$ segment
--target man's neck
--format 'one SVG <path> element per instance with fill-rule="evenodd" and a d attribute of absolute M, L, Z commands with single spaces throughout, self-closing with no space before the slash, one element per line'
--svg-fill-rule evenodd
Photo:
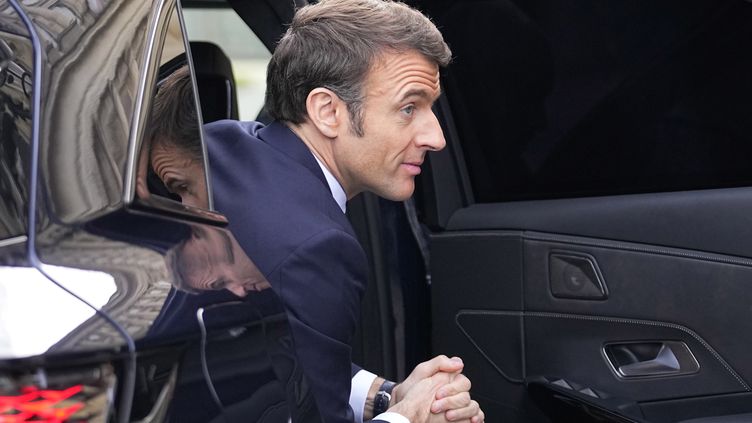
<path fill-rule="evenodd" d="M 333 144 L 335 141 L 328 138 L 323 135 L 314 127 L 305 123 L 301 124 L 294 124 L 288 122 L 284 123 L 299 137 L 308 148 L 320 164 L 334 177 L 346 194 L 348 200 L 355 195 L 345 182 L 343 177 L 336 164 L 334 157 Z"/>
<path fill-rule="evenodd" d="M 321 134 L 311 134 L 304 125 L 298 125 L 288 124 L 288 127 L 302 140 L 314 157 L 324 174 L 327 183 L 334 199 L 344 214 L 346 211 L 346 203 L 349 198 L 343 185 L 341 177 L 338 177 L 332 169 L 336 169 L 329 163 L 334 163 L 331 148 L 331 140 L 320 140 L 315 136 Z"/>

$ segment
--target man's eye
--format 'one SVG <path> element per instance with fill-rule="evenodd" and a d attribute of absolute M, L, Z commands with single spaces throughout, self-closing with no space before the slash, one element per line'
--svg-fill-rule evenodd
<path fill-rule="evenodd" d="M 226 284 L 226 281 L 222 279 L 218 279 L 220 280 L 216 280 L 209 284 L 211 290 L 220 290 L 224 288 Z"/>
<path fill-rule="evenodd" d="M 186 183 L 171 183 L 168 189 L 173 193 L 178 194 L 184 193 L 188 191 L 188 184 Z"/>
<path fill-rule="evenodd" d="M 401 112 L 408 116 L 411 116 L 415 110 L 415 106 L 413 105 L 409 105 L 401 109 Z"/>

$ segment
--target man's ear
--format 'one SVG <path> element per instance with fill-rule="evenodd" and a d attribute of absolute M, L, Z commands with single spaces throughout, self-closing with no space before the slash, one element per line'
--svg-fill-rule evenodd
<path fill-rule="evenodd" d="M 328 89 L 319 87 L 312 90 L 309 94 L 306 100 L 306 107 L 309 121 L 318 129 L 320 133 L 329 138 L 336 138 L 342 128 L 343 119 L 346 118 L 345 113 L 346 108 L 344 104 L 334 92 Z"/>

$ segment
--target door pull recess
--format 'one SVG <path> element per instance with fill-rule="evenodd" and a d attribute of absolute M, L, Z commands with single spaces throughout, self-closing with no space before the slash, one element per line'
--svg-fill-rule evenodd
<path fill-rule="evenodd" d="M 607 362 L 617 376 L 624 379 L 666 377 L 671 376 L 684 375 L 698 372 L 700 367 L 697 361 L 685 343 L 680 341 L 647 341 L 640 342 L 609 343 L 604 346 L 603 352 Z"/>

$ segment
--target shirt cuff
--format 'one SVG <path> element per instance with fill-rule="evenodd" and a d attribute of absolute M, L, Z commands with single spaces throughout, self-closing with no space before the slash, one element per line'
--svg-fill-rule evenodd
<path fill-rule="evenodd" d="M 368 393 L 377 375 L 361 369 L 353 377 L 351 381 L 351 389 L 349 402 L 354 414 L 354 423 L 363 423 L 363 413 Z M 406 419 L 405 422 L 409 423 Z"/>
<path fill-rule="evenodd" d="M 386 421 L 392 423 L 410 423 L 409 419 L 408 419 L 400 414 L 392 412 L 386 412 L 376 416 L 374 420 L 379 420 Z"/>

